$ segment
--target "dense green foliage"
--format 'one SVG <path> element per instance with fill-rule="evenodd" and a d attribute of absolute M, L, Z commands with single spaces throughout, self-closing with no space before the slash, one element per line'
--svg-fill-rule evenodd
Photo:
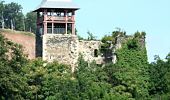
<path fill-rule="evenodd" d="M 24 30 L 31 32 L 36 33 L 36 28 L 37 14 L 34 12 L 30 12 L 26 14 L 25 21 L 25 27 L 26 29 Z"/>
<path fill-rule="evenodd" d="M 30 12 L 26 14 L 26 15 L 25 17 L 22 11 L 22 6 L 18 4 L 13 2 L 6 4 L 5 5 L 5 1 L 0 1 L 0 27 L 2 28 L 6 28 L 14 30 L 25 31 L 36 32 L 36 13 Z"/>
<path fill-rule="evenodd" d="M 132 100 L 170 100 L 170 53 L 165 60 L 161 60 L 158 56 L 155 57 L 155 61 L 149 64 L 147 61 L 147 52 L 145 46 L 145 32 L 136 32 L 134 36 L 128 37 L 125 32 L 119 29 L 112 32 L 112 35 L 104 36 L 102 40 L 101 50 L 100 50 L 104 57 L 110 58 L 114 52 L 117 57 L 117 62 L 114 64 L 110 63 L 110 62 L 104 65 L 97 65 L 95 62 L 89 63 L 83 60 L 83 57 L 80 56 L 78 66 L 75 72 L 71 74 L 71 69 L 69 65 L 60 64 L 56 62 L 50 63 L 45 62 L 38 58 L 34 60 L 28 60 L 23 53 L 20 45 L 13 43 L 5 38 L 0 33 L 0 100 L 65 100 Z M 14 3 L 5 4 L 5 2 L 1 0 L 0 5 L 0 16 L 1 28 L 9 28 L 17 30 L 36 32 L 36 14 L 31 12 L 26 14 L 26 17 L 22 12 L 22 8 L 20 4 Z M 92 33 L 88 32 L 88 40 L 95 40 L 96 38 Z M 119 42 L 122 44 L 121 48 L 115 51 L 115 45 Z M 118 41 L 119 38 L 123 38 L 124 41 Z M 79 37 L 80 40 L 84 38 Z"/>
<path fill-rule="evenodd" d="M 78 66 L 75 72 L 71 73 L 70 66 L 56 63 L 58 62 L 49 63 L 45 62 L 40 59 L 31 60 L 27 60 L 25 56 L 22 52 L 22 47 L 19 45 L 11 42 L 0 35 L 0 100 L 16 100 L 20 99 L 41 100 L 98 100 L 155 100 L 160 99 L 165 100 L 169 100 L 170 96 L 170 55 L 167 56 L 165 61 L 161 60 L 159 57 L 155 57 L 156 61 L 148 65 L 147 58 L 146 47 L 141 45 L 141 38 L 144 38 L 145 36 L 144 32 L 136 32 L 133 38 L 126 39 L 122 44 L 122 48 L 117 50 L 116 53 L 118 59 L 116 64 L 112 64 L 98 65 L 94 63 L 87 63 L 80 55 Z M 108 40 L 114 40 L 111 35 Z M 105 36 L 103 40 L 107 41 Z M 116 32 L 112 32 L 115 34 Z"/>
<path fill-rule="evenodd" d="M 169 100 L 170 98 L 170 54 L 168 54 L 166 58 L 166 60 L 162 60 L 158 57 L 160 56 L 156 56 L 155 58 L 156 62 L 151 63 L 149 67 L 150 83 L 151 83 L 149 91 L 150 91 L 150 95 L 153 95 L 154 98 L 162 98 L 162 100 Z"/>
<path fill-rule="evenodd" d="M 116 78 L 121 82 L 121 86 L 125 88 L 124 92 L 125 91 L 128 92 L 131 97 L 141 99 L 146 99 L 149 95 L 148 89 L 149 83 L 148 66 L 147 59 L 147 55 L 146 50 L 145 48 L 141 48 L 140 46 L 137 38 L 135 38 L 128 40 L 122 47 L 122 48 L 117 51 L 117 60 L 116 69 L 117 67 L 119 71 L 114 73 Z"/>
<path fill-rule="evenodd" d="M 23 97 L 21 96 L 25 94 L 22 92 L 26 90 L 27 84 L 25 82 L 25 77 L 23 77 L 22 72 L 22 67 L 25 66 L 25 65 L 27 61 L 24 56 L 22 52 L 21 46 L 18 45 L 11 42 L 6 39 L 1 35 L 0 36 L 0 99 L 7 99 L 5 100 L 12 99 L 17 99 Z"/>
<path fill-rule="evenodd" d="M 120 31 L 122 30 L 118 28 L 117 30 L 112 32 L 112 35 L 106 35 L 102 38 L 101 42 L 102 40 L 102 42 L 101 46 L 100 51 L 103 55 L 104 56 L 106 61 L 108 61 L 108 63 L 113 61 L 110 59 L 115 51 L 115 46 L 117 43 L 117 38 L 120 37 L 125 37 L 126 36 L 126 32 L 122 31 Z"/>

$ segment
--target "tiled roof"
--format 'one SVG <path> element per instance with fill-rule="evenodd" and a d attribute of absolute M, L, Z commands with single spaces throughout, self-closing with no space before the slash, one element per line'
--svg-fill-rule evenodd
<path fill-rule="evenodd" d="M 60 8 L 67 9 L 75 9 L 76 10 L 80 8 L 70 0 L 43 0 L 41 3 L 34 11 L 36 11 L 42 8 L 55 8 L 62 9 Z"/>

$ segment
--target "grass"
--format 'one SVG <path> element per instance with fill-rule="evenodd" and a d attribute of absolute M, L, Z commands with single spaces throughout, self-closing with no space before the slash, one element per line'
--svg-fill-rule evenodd
<path fill-rule="evenodd" d="M 28 36 L 32 36 L 35 37 L 35 34 L 30 32 L 20 31 L 13 30 L 9 29 L 0 29 L 0 32 L 4 33 L 15 34 L 23 34 Z"/>

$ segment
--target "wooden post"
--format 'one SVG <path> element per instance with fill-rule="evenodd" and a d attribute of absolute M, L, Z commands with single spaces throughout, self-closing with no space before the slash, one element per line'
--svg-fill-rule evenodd
<path fill-rule="evenodd" d="M 72 23 L 72 35 L 76 35 L 75 32 L 75 23 Z"/>
<path fill-rule="evenodd" d="M 72 21 L 75 22 L 75 11 L 72 11 Z"/>
<path fill-rule="evenodd" d="M 72 27 L 72 34 L 75 35 L 76 35 L 75 32 L 75 11 L 72 11 L 72 22 L 73 20 Z"/>
<path fill-rule="evenodd" d="M 65 10 L 65 34 L 69 34 L 67 33 L 68 27 L 67 23 L 68 17 L 67 10 Z"/>
<path fill-rule="evenodd" d="M 47 20 L 46 22 L 47 18 L 47 10 L 45 8 L 44 12 L 43 16 L 44 14 L 44 19 L 43 23 L 44 27 L 43 26 L 44 32 L 43 34 L 47 34 Z"/>
<path fill-rule="evenodd" d="M 54 34 L 54 10 L 52 8 L 52 34 Z"/>
<path fill-rule="evenodd" d="M 47 34 L 47 23 L 48 22 L 44 21 L 44 25 L 43 30 L 44 28 L 44 33 L 42 34 Z"/>
<path fill-rule="evenodd" d="M 52 34 L 54 34 L 54 22 L 52 22 Z"/>
<path fill-rule="evenodd" d="M 40 24 L 36 23 L 37 27 L 36 30 L 36 34 L 39 34 L 39 25 Z"/>
<path fill-rule="evenodd" d="M 40 12 L 37 12 L 37 25 L 36 34 L 40 34 Z M 42 34 L 41 33 L 41 35 L 42 35 Z"/>

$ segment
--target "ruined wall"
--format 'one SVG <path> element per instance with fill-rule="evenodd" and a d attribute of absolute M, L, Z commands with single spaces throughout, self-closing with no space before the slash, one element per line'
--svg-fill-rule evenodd
<path fill-rule="evenodd" d="M 70 65 L 74 68 L 77 63 L 79 53 L 78 55 L 78 40 L 77 36 L 69 35 L 52 34 L 46 34 L 44 35 L 43 36 L 43 60 L 45 60 L 49 62 L 55 61 L 59 61 L 57 62 L 62 63 Z"/>
<path fill-rule="evenodd" d="M 83 55 L 85 61 L 92 62 L 92 61 L 96 61 L 97 64 L 99 64 L 103 63 L 103 59 L 99 53 L 100 53 L 100 49 L 99 51 L 101 45 L 101 41 L 90 41 L 80 40 L 79 43 L 79 53 Z"/>
<path fill-rule="evenodd" d="M 100 47 L 102 43 L 101 41 L 97 41 L 91 40 L 93 41 L 81 40 L 79 41 L 77 37 L 78 36 L 73 35 L 69 35 L 53 34 L 46 34 L 44 35 L 43 36 L 43 60 L 50 62 L 57 61 L 60 63 L 62 63 L 67 64 L 72 66 L 72 71 L 76 67 L 78 63 L 77 63 L 79 55 L 80 54 L 82 54 L 85 61 L 89 62 L 96 61 L 97 64 L 103 64 L 107 62 L 105 60 L 106 58 L 100 54 Z M 122 37 L 120 37 L 116 39 L 116 42 L 115 47 L 113 51 L 113 55 L 111 57 L 112 59 L 110 60 L 114 63 L 116 63 L 116 56 L 114 53 L 116 50 L 121 48 L 121 44 L 124 40 L 124 38 Z"/>
<path fill-rule="evenodd" d="M 70 35 L 52 34 L 47 34 L 43 35 L 43 60 L 50 62 L 57 61 L 60 63 L 62 63 L 70 65 L 73 67 L 73 71 L 75 66 L 76 67 L 79 55 L 80 54 L 82 54 L 85 60 L 86 61 L 91 62 L 95 60 L 98 64 L 101 64 L 103 62 L 103 58 L 99 55 L 99 50 L 101 43 L 101 41 L 85 41 L 83 40 L 79 41 L 77 37 L 78 36 Z"/>

